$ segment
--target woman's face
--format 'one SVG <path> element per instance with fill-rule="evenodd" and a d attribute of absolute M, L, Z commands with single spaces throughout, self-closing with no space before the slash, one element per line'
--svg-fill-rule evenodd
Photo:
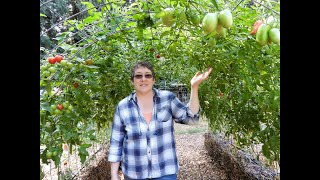
<path fill-rule="evenodd" d="M 155 82 L 155 80 L 153 76 L 152 75 L 152 71 L 145 67 L 138 67 L 135 71 L 134 75 L 133 82 L 132 82 L 137 93 L 146 93 L 152 91 L 153 86 Z"/>

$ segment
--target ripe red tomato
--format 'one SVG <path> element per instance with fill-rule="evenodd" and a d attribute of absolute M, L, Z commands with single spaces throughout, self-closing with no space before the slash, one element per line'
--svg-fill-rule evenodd
<path fill-rule="evenodd" d="M 60 55 L 56 55 L 55 58 L 56 62 L 60 63 L 61 61 L 62 59 L 63 61 L 63 56 Z"/>
<path fill-rule="evenodd" d="M 78 88 L 79 84 L 76 82 L 73 83 L 74 88 Z"/>
<path fill-rule="evenodd" d="M 58 108 L 61 112 L 64 108 L 62 104 L 58 104 L 57 106 L 57 110 Z"/>
<path fill-rule="evenodd" d="M 50 64 L 55 64 L 56 62 L 56 61 L 55 57 L 50 57 L 49 56 L 48 61 Z"/>
<path fill-rule="evenodd" d="M 160 54 L 158 54 L 157 53 L 156 58 L 160 58 Z"/>

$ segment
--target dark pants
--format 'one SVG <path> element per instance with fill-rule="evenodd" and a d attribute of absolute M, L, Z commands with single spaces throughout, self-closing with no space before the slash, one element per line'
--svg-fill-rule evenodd
<path fill-rule="evenodd" d="M 126 176 L 124 176 L 125 178 L 125 180 L 176 180 L 177 179 L 177 175 L 175 174 L 171 174 L 173 175 L 168 175 L 161 177 L 157 178 L 153 178 L 141 179 L 132 179 Z"/>

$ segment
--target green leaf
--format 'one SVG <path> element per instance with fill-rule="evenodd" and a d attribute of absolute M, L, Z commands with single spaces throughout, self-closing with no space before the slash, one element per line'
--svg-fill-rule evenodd
<path fill-rule="evenodd" d="M 161 24 L 163 23 L 161 22 L 163 21 L 159 20 L 151 27 L 155 27 Z"/>
<path fill-rule="evenodd" d="M 74 24 L 78 21 L 74 20 L 67 20 L 67 24 L 75 25 Z"/>
<path fill-rule="evenodd" d="M 73 31 L 75 28 L 74 27 L 70 27 L 69 30 L 69 31 Z"/>
<path fill-rule="evenodd" d="M 53 159 L 55 165 L 57 168 L 60 164 L 60 157 L 59 156 L 55 156 Z"/>
<path fill-rule="evenodd" d="M 171 31 L 166 31 L 162 33 L 160 37 L 160 39 L 167 35 L 171 33 Z"/>
<path fill-rule="evenodd" d="M 268 73 L 265 71 L 260 71 L 260 75 L 264 75 Z"/>
<path fill-rule="evenodd" d="M 213 5 L 218 9 L 216 10 L 219 10 L 218 3 L 217 1 L 219 0 L 210 0 Z"/>
<path fill-rule="evenodd" d="M 86 156 L 82 154 L 79 154 L 81 163 L 83 164 L 85 162 L 86 158 Z"/>
<path fill-rule="evenodd" d="M 137 24 L 137 22 L 129 22 L 125 25 L 127 25 L 127 27 L 135 27 Z"/>
<path fill-rule="evenodd" d="M 44 14 L 40 13 L 40 17 L 48 17 Z"/>
<path fill-rule="evenodd" d="M 74 137 L 75 137 L 79 134 L 72 132 L 64 131 L 64 140 L 67 141 L 73 138 Z"/>
<path fill-rule="evenodd" d="M 81 148 L 82 150 L 88 148 L 92 146 L 92 144 L 81 144 L 80 146 L 80 150 Z"/>
<path fill-rule="evenodd" d="M 82 23 L 80 23 L 76 25 L 77 29 L 82 30 L 83 30 L 84 26 L 84 24 Z"/>
<path fill-rule="evenodd" d="M 264 155 L 267 159 L 270 159 L 270 151 L 269 146 L 267 142 L 265 142 L 262 147 L 262 151 Z"/>
<path fill-rule="evenodd" d="M 68 44 L 64 44 L 59 47 L 65 50 L 70 50 L 73 46 Z"/>
<path fill-rule="evenodd" d="M 89 139 L 93 141 L 94 140 L 96 140 L 96 136 L 92 135 L 88 135 Z"/>
<path fill-rule="evenodd" d="M 58 40 L 59 41 L 64 39 L 71 33 L 69 32 L 61 32 L 63 33 L 59 33 L 54 39 Z"/>
<path fill-rule="evenodd" d="M 52 87 L 50 83 L 49 82 L 46 86 L 46 90 L 51 97 L 52 95 Z"/>
<path fill-rule="evenodd" d="M 90 15 L 94 14 L 92 13 L 96 11 L 97 10 L 93 7 L 95 7 L 92 3 L 88 2 L 81 2 L 82 4 L 86 5 L 88 10 L 88 14 Z"/>
<path fill-rule="evenodd" d="M 90 16 L 88 17 L 83 20 L 84 23 L 88 24 L 97 19 L 96 17 Z"/>
<path fill-rule="evenodd" d="M 143 20 L 144 18 L 144 16 L 140 14 L 136 14 L 132 16 L 133 19 L 138 20 Z"/>
<path fill-rule="evenodd" d="M 163 11 L 155 15 L 155 18 L 160 18 L 164 16 L 165 14 L 165 12 Z"/>

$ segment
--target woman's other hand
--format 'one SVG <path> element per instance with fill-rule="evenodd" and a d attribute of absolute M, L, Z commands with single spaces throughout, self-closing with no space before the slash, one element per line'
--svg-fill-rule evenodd
<path fill-rule="evenodd" d="M 202 74 L 198 71 L 195 75 L 191 80 L 190 83 L 191 83 L 191 87 L 198 87 L 200 84 L 202 82 L 208 78 L 212 70 L 211 66 L 206 72 L 202 73 Z"/>

